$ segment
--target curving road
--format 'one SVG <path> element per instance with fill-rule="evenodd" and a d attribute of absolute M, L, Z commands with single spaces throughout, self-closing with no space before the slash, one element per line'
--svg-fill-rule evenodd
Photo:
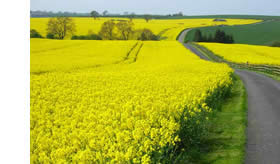
<path fill-rule="evenodd" d="M 268 77 L 254 72 L 242 70 L 235 70 L 235 74 L 239 75 L 245 85 L 247 91 L 248 97 L 248 117 L 247 138 L 246 155 L 245 164 L 280 164 L 280 82 L 272 79 Z M 189 30 L 184 30 L 186 31 L 182 32 L 178 40 L 186 47 L 203 59 L 209 60 L 193 47 L 191 45 L 183 43 L 184 38 Z"/>
<path fill-rule="evenodd" d="M 235 73 L 240 76 L 246 87 L 248 95 L 248 116 L 247 139 L 247 144 L 246 149 L 247 153 L 246 158 L 246 164 L 280 164 L 280 83 L 266 76 L 253 72 L 241 70 L 235 70 Z"/>

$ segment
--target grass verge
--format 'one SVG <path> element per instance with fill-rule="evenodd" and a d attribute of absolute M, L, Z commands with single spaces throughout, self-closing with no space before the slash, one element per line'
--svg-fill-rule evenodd
<path fill-rule="evenodd" d="M 194 163 L 209 164 L 207 163 L 216 164 L 238 164 L 244 163 L 245 153 L 246 136 L 247 114 L 247 96 L 245 88 L 242 82 L 238 76 L 234 74 L 234 85 L 231 93 L 227 99 L 222 103 L 220 110 L 215 112 L 212 117 L 209 135 L 205 139 L 203 143 L 195 151 L 191 152 L 190 156 L 188 155 L 186 163 Z"/>
<path fill-rule="evenodd" d="M 275 75 L 263 72 L 259 71 L 254 71 L 261 74 L 262 74 L 271 78 L 275 80 L 280 81 L 280 77 Z"/>

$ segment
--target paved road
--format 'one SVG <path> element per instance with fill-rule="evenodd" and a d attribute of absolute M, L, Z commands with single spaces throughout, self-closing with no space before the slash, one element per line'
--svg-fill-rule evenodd
<path fill-rule="evenodd" d="M 193 29 L 186 29 L 182 32 L 181 33 L 178 39 L 179 42 L 184 43 L 184 39 L 187 33 Z"/>
<path fill-rule="evenodd" d="M 182 44 L 188 49 L 191 50 L 191 51 L 202 59 L 206 60 L 210 60 L 205 56 L 199 51 L 193 47 L 189 44 L 187 43 Z"/>
<path fill-rule="evenodd" d="M 241 70 L 236 70 L 235 73 L 240 76 L 244 83 L 247 90 L 248 96 L 248 117 L 247 140 L 247 145 L 246 149 L 247 153 L 246 160 L 245 164 L 280 164 L 280 84 L 279 82 L 260 74 L 253 72 Z"/>
<path fill-rule="evenodd" d="M 235 73 L 240 76 L 245 85 L 247 91 L 248 97 L 248 117 L 247 138 L 246 155 L 245 164 L 280 164 L 280 82 L 272 79 L 260 74 L 254 72 L 242 70 L 235 70 Z M 189 49 L 203 59 L 207 57 L 202 57 L 203 55 L 188 44 L 183 43 L 185 47 Z M 186 33 L 182 33 L 182 35 L 186 35 Z M 183 36 L 178 37 L 183 39 Z"/>

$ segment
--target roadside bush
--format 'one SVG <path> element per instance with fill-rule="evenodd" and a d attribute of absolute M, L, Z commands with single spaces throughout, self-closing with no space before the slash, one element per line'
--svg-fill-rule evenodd
<path fill-rule="evenodd" d="M 40 32 L 35 31 L 37 30 L 31 29 L 30 32 L 30 38 L 43 38 L 41 34 L 38 33 Z"/>
<path fill-rule="evenodd" d="M 280 41 L 275 41 L 270 45 L 273 47 L 280 47 Z"/>

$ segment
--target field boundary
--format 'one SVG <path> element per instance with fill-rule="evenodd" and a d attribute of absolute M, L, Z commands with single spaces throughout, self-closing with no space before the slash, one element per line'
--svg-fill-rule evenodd
<path fill-rule="evenodd" d="M 245 69 L 254 71 L 258 71 L 261 72 L 278 76 L 280 76 L 280 66 L 270 65 L 263 65 L 244 63 L 244 64 L 232 62 L 230 62 L 217 55 L 208 49 L 203 46 L 199 45 L 195 43 L 191 43 L 191 45 L 197 49 L 210 59 L 213 61 L 221 63 L 226 63 L 230 66 L 234 68 L 241 69 Z"/>

